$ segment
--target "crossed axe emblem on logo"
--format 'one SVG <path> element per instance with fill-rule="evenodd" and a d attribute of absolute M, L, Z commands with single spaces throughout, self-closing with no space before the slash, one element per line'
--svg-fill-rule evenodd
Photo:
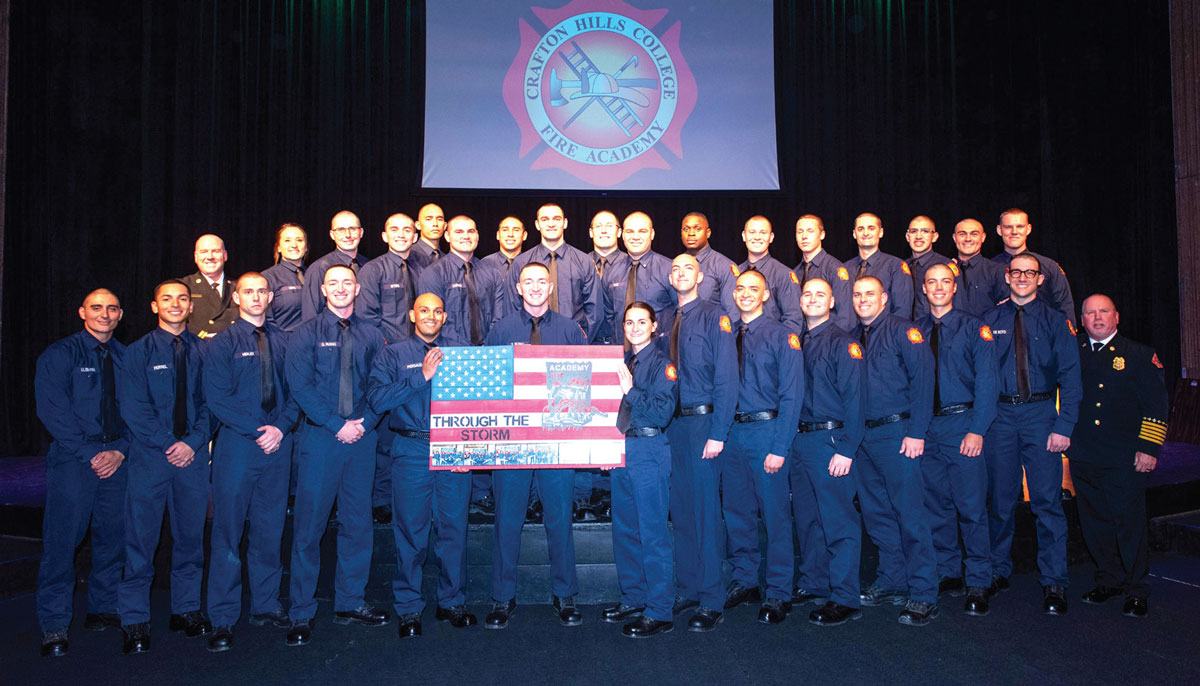
<path fill-rule="evenodd" d="M 585 103 L 561 126 L 564 130 L 596 102 L 628 137 L 632 137 L 631 131 L 634 126 L 642 126 L 643 122 L 631 108 L 630 103 L 643 108 L 648 107 L 650 102 L 637 88 L 658 88 L 660 82 L 655 78 L 620 78 L 629 67 L 637 67 L 638 58 L 632 55 L 617 71 L 610 74 L 602 72 L 575 41 L 571 41 L 572 52 L 567 54 L 560 50 L 558 54 L 577 78 L 573 80 L 562 80 L 552 68 L 550 76 L 550 105 L 556 107 L 562 107 L 574 100 L 587 99 Z M 564 97 L 563 89 L 576 91 Z"/>

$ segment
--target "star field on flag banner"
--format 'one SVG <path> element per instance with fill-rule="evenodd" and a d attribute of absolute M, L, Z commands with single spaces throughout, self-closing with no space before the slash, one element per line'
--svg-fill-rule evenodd
<path fill-rule="evenodd" d="M 581 468 L 603 466 L 624 467 L 624 436 L 614 425 L 622 396 L 616 371 L 623 363 L 622 348 L 611 346 L 548 346 L 512 345 L 442 348 L 443 359 L 433 382 L 431 401 L 430 467 L 435 470 L 462 467 L 485 469 L 528 468 Z"/>

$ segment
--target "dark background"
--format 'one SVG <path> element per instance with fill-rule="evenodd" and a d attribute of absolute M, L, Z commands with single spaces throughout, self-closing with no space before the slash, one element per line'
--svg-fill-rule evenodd
<path fill-rule="evenodd" d="M 776 193 L 635 194 L 423 193 L 420 189 L 424 3 L 408 1 L 138 2 L 43 0 L 12 5 L 2 355 L 0 370 L 0 455 L 37 454 L 47 441 L 34 413 L 32 383 L 36 356 L 51 342 L 79 329 L 77 308 L 85 292 L 103 285 L 121 296 L 126 316 L 116 336 L 131 342 L 155 324 L 148 305 L 154 283 L 193 271 L 192 242 L 209 230 L 224 236 L 230 253 L 229 276 L 270 265 L 273 228 L 284 221 L 300 221 L 310 231 L 310 260 L 333 249 L 326 228 L 336 210 L 353 209 L 367 229 L 362 252 L 372 257 L 384 251 L 379 235 L 384 217 L 434 200 L 450 215 L 469 214 L 482 226 L 481 255 L 495 250 L 494 226 L 509 213 L 531 222 L 541 201 L 557 199 L 569 216 L 568 241 L 587 250 L 586 227 L 593 212 L 646 210 L 659 224 L 655 249 L 670 256 L 680 251 L 679 221 L 691 209 L 709 214 L 715 247 L 739 262 L 746 256 L 738 234 L 746 218 L 761 212 L 777 227 L 774 255 L 790 265 L 800 260 L 791 231 L 800 213 L 815 212 L 826 221 L 828 251 L 844 260 L 855 254 L 851 231 L 854 215 L 873 210 L 885 220 L 884 250 L 907 255 L 903 232 L 912 215 L 929 214 L 942 231 L 936 250 L 953 256 L 952 227 L 959 218 L 976 217 L 992 232 L 1001 211 L 1014 205 L 1030 212 L 1031 248 L 1059 260 L 1070 278 L 1077 305 L 1094 290 L 1111 293 L 1122 312 L 1122 332 L 1156 346 L 1172 383 L 1178 374 L 1179 330 L 1167 1 L 822 1 L 777 3 L 777 114 L 783 191 Z M 983 254 L 1000 252 L 1000 239 L 991 232 Z"/>

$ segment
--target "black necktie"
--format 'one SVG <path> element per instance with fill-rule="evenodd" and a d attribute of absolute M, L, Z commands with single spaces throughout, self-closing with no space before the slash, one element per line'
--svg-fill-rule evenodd
<path fill-rule="evenodd" d="M 549 309 L 558 312 L 559 310 L 559 302 L 558 298 L 559 292 L 557 259 L 558 257 L 556 252 L 550 251 L 547 257 L 548 265 L 549 281 L 552 285 L 552 289 L 549 295 L 548 304 Z"/>
<path fill-rule="evenodd" d="M 918 274 L 919 267 L 917 258 L 911 258 L 908 263 L 911 278 L 913 285 L 913 302 L 912 309 L 910 314 L 912 319 L 916 320 L 917 304 L 919 299 L 925 297 L 921 291 Z"/>
<path fill-rule="evenodd" d="M 1028 346 L 1024 322 L 1024 310 L 1022 306 L 1017 306 L 1014 319 L 1013 334 L 1015 356 L 1016 378 L 1018 396 L 1021 402 L 1029 401 L 1031 394 L 1029 374 Z"/>
<path fill-rule="evenodd" d="M 260 366 L 259 372 L 260 376 L 261 408 L 269 414 L 275 407 L 276 403 L 274 369 L 270 346 L 265 327 L 260 326 L 255 328 L 254 332 L 257 340 L 257 347 Z"/>
<path fill-rule="evenodd" d="M 173 433 L 176 438 L 181 439 L 187 434 L 188 426 L 188 414 L 187 401 L 188 397 L 187 358 L 186 347 L 181 336 L 176 335 L 173 342 L 174 350 L 175 394 L 173 413 Z"/>
<path fill-rule="evenodd" d="M 801 282 L 801 287 L 809 280 L 809 274 L 811 265 L 811 261 L 805 261 L 803 265 L 803 272 Z"/>
<path fill-rule="evenodd" d="M 943 324 L 939 321 L 934 322 L 930 338 L 930 348 L 933 354 L 935 363 L 934 368 L 934 382 L 933 407 L 935 412 L 941 408 L 940 389 L 940 381 L 938 353 L 938 349 L 940 336 L 940 329 Z"/>
<path fill-rule="evenodd" d="M 511 267 L 513 260 L 513 258 L 509 257 L 507 258 L 506 259 L 506 275 L 510 274 Z"/>
<path fill-rule="evenodd" d="M 860 263 L 856 276 L 856 280 L 864 277 L 866 273 L 868 264 L 866 259 L 862 259 Z"/>
<path fill-rule="evenodd" d="M 470 344 L 477 346 L 483 344 L 483 338 L 480 308 L 470 262 L 464 262 L 464 282 L 467 292 Z"/>
<path fill-rule="evenodd" d="M 296 273 L 299 284 L 302 285 L 304 284 L 304 280 L 305 266 L 297 266 Z"/>
<path fill-rule="evenodd" d="M 624 309 L 622 311 L 622 320 L 624 313 L 632 303 L 636 301 L 636 295 L 638 268 L 640 267 L 640 261 L 633 261 L 630 266 L 627 279 L 624 302 Z M 630 343 L 625 339 L 624 344 L 626 352 L 630 349 Z M 622 338 L 624 338 L 623 333 L 623 326 L 622 329 Z"/>
<path fill-rule="evenodd" d="M 623 433 L 627 432 L 630 428 L 631 424 L 632 407 L 626 395 L 622 399 L 620 404 L 616 421 L 616 428 Z M 626 364 L 631 376 L 634 374 L 637 362 L 636 355 L 631 356 Z"/>
<path fill-rule="evenodd" d="M 860 334 L 860 345 L 862 348 L 865 355 L 867 344 L 872 325 L 864 325 Z"/>
<path fill-rule="evenodd" d="M 114 437 L 119 433 L 115 391 L 115 374 L 110 350 L 108 344 L 100 344 L 96 347 L 100 357 L 101 377 L 101 397 L 100 402 L 102 433 L 108 437 Z"/>
<path fill-rule="evenodd" d="M 739 326 L 736 338 L 736 346 L 738 361 L 739 375 L 743 375 L 744 366 L 743 357 L 743 340 L 748 329 L 748 325 L 742 322 Z"/>
<path fill-rule="evenodd" d="M 606 270 L 608 259 L 607 257 L 600 257 L 597 262 L 597 272 L 598 276 L 602 279 Z"/>
<path fill-rule="evenodd" d="M 1104 343 L 1097 341 L 1092 344 L 1093 352 L 1100 352 L 1104 347 Z"/>
<path fill-rule="evenodd" d="M 414 323 L 407 315 L 408 310 L 410 310 L 415 302 L 416 293 L 415 292 L 416 288 L 414 284 L 413 276 L 406 259 L 401 259 L 401 274 L 402 280 L 405 286 L 405 296 L 407 304 L 403 311 L 404 318 L 407 322 L 408 333 L 411 335 L 414 330 Z"/>
<path fill-rule="evenodd" d="M 540 345 L 542 342 L 541 332 L 539 326 L 543 318 L 540 316 L 531 317 L 530 339 L 529 343 L 533 345 Z"/>
<path fill-rule="evenodd" d="M 430 253 L 431 261 L 437 261 L 442 256 L 440 252 L 437 248 L 432 248 Z"/>
<path fill-rule="evenodd" d="M 359 265 L 356 259 L 351 259 L 349 264 L 347 266 L 357 275 L 359 269 Z"/>
<path fill-rule="evenodd" d="M 959 274 L 961 281 L 961 290 L 965 292 L 968 287 L 968 283 L 967 272 L 971 263 L 970 261 L 960 262 L 958 263 L 959 269 Z"/>
<path fill-rule="evenodd" d="M 353 409 L 353 338 L 350 331 L 350 320 L 341 318 L 338 323 L 340 327 L 339 336 L 340 363 L 339 368 L 338 413 L 342 418 L 349 419 Z"/>
<path fill-rule="evenodd" d="M 670 359 L 673 365 L 677 368 L 679 367 L 679 339 L 682 317 L 682 309 L 676 309 L 672 326 L 670 331 L 669 354 Z"/>
<path fill-rule="evenodd" d="M 807 350 L 807 341 L 811 332 L 806 328 L 806 329 L 801 336 L 801 350 Z"/>

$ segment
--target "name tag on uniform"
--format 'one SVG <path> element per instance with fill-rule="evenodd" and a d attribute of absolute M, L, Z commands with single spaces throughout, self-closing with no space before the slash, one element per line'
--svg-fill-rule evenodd
<path fill-rule="evenodd" d="M 236 356 L 241 358 L 252 357 L 257 356 L 257 351 L 244 351 L 237 354 Z"/>
<path fill-rule="evenodd" d="M 288 291 L 301 290 L 303 286 L 285 286 L 280 289 L 282 291 Z"/>
<path fill-rule="evenodd" d="M 465 284 L 459 283 L 454 283 L 450 284 L 449 288 L 453 289 L 456 288 L 465 288 Z"/>
<path fill-rule="evenodd" d="M 384 289 L 398 289 L 403 288 L 403 285 L 398 283 L 394 283 L 390 284 L 385 284 L 381 287 Z"/>
<path fill-rule="evenodd" d="M 151 367 L 151 371 L 161 371 L 170 369 L 170 365 L 164 364 L 156 365 Z"/>
<path fill-rule="evenodd" d="M 991 328 L 992 335 L 1007 335 L 1009 331 L 1002 329 Z"/>
<path fill-rule="evenodd" d="M 97 371 L 95 368 L 89 367 L 83 367 L 78 370 L 82 373 L 94 373 Z"/>
<path fill-rule="evenodd" d="M 323 348 L 334 347 L 338 347 L 339 343 L 336 341 L 327 341 L 323 342 L 319 342 L 317 347 Z"/>
<path fill-rule="evenodd" d="M 413 363 L 415 364 L 410 364 L 405 367 L 405 369 L 409 369 L 418 368 L 422 367 L 422 363 Z"/>

